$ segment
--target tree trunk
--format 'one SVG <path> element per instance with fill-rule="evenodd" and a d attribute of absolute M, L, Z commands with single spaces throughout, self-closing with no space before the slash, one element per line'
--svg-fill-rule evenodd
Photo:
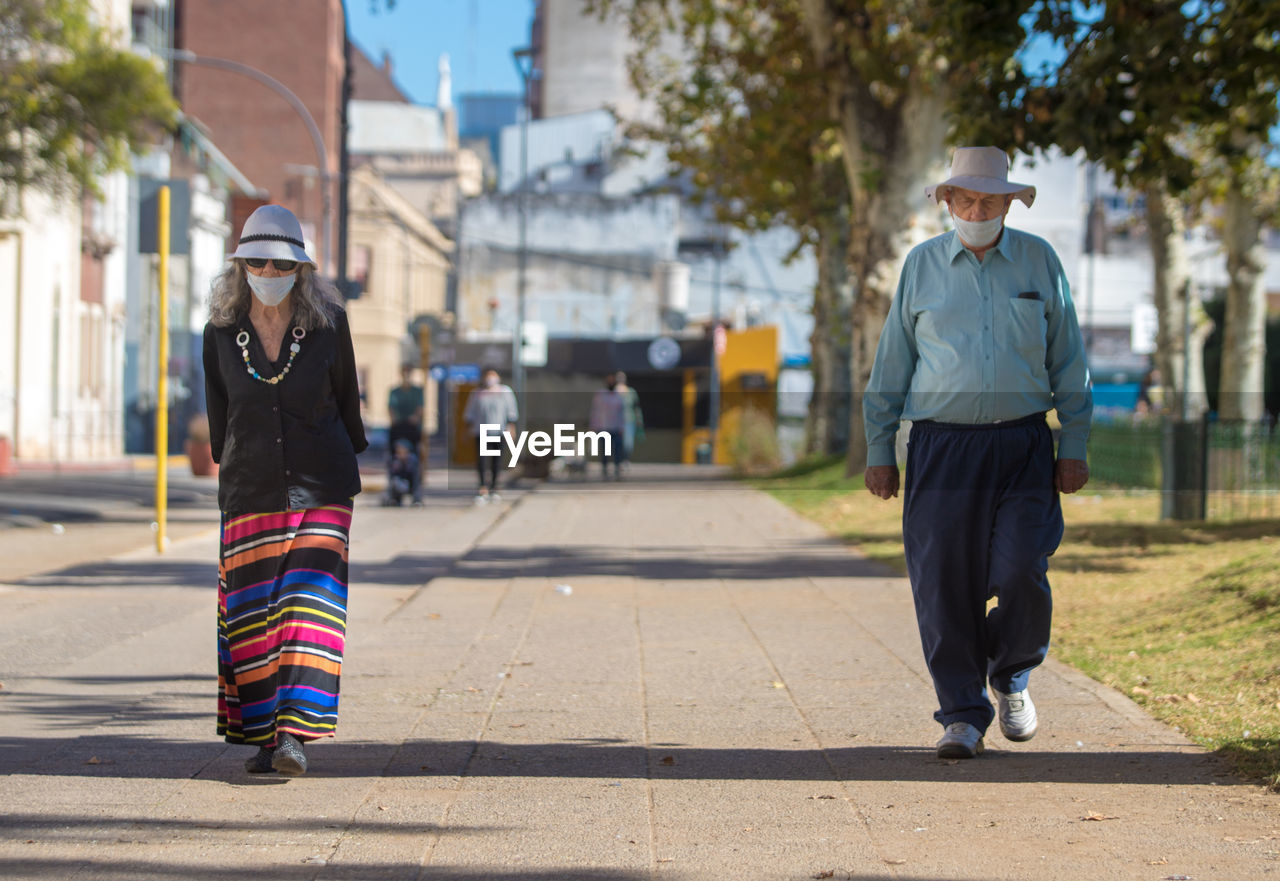
<path fill-rule="evenodd" d="M 910 248 L 941 231 L 938 212 L 925 199 L 923 190 L 929 181 L 939 179 L 944 157 L 944 99 L 942 95 L 918 90 L 877 120 L 886 142 L 873 164 L 861 167 L 861 173 L 850 172 L 850 187 L 855 219 L 850 251 L 850 269 L 855 280 L 850 368 L 853 388 L 846 472 L 849 476 L 865 471 L 867 450 L 861 398 L 868 383 L 880 335 L 905 258 Z M 842 119 L 841 138 L 846 153 L 851 152 L 845 141 L 859 140 L 857 113 L 847 112 Z"/>
<path fill-rule="evenodd" d="M 1146 213 L 1153 263 L 1153 300 L 1158 316 L 1156 363 L 1164 393 L 1160 408 L 1176 417 L 1193 420 L 1199 418 L 1207 408 L 1203 361 L 1203 346 L 1213 326 L 1193 288 L 1185 242 L 1185 229 L 1181 203 L 1170 195 L 1162 181 L 1146 186 Z"/>
<path fill-rule="evenodd" d="M 1217 410 L 1222 419 L 1258 421 L 1263 415 L 1266 304 L 1262 281 L 1266 257 L 1262 236 L 1262 226 L 1253 202 L 1242 190 L 1237 180 L 1233 180 L 1228 190 L 1224 208 L 1224 242 L 1227 254 L 1228 283 L 1223 331 L 1221 368 Z"/>
<path fill-rule="evenodd" d="M 806 421 L 805 453 L 828 454 L 844 450 L 847 440 L 850 393 L 849 355 L 850 341 L 851 290 L 847 263 L 849 228 L 847 217 L 842 215 L 823 222 L 817 232 L 817 249 L 818 277 L 813 307 L 814 329 L 811 338 L 811 367 L 814 383 Z"/>
<path fill-rule="evenodd" d="M 851 396 L 846 474 L 851 476 L 865 471 L 867 450 L 862 414 L 862 396 L 868 381 L 878 341 L 906 251 L 938 230 L 936 224 L 920 220 L 938 216 L 924 199 L 923 187 L 938 174 L 943 164 L 946 126 L 946 94 L 930 83 L 930 71 L 917 69 L 894 97 L 886 98 L 882 84 L 866 82 L 838 47 L 834 36 L 841 17 L 830 0 L 800 0 L 807 38 L 820 66 L 828 72 L 832 112 L 839 125 L 839 136 L 850 194 L 851 228 L 849 267 L 854 286 L 850 356 Z"/>

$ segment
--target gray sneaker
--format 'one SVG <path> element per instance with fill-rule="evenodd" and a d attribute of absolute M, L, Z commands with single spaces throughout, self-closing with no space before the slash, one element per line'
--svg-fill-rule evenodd
<path fill-rule="evenodd" d="M 997 696 L 999 726 L 1004 737 L 1010 741 L 1023 742 L 1032 739 L 1036 733 L 1038 725 L 1036 710 L 1027 690 L 1006 694 L 992 688 L 992 692 Z"/>
<path fill-rule="evenodd" d="M 955 722 L 947 726 L 942 737 L 937 743 L 937 757 L 945 759 L 971 759 L 984 751 L 983 734 L 974 726 L 965 722 Z"/>

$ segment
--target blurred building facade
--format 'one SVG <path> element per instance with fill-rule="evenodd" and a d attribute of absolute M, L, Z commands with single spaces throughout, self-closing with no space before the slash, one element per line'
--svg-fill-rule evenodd
<path fill-rule="evenodd" d="M 349 265 L 352 279 L 360 284 L 361 296 L 347 304 L 361 386 L 366 396 L 366 417 L 374 425 L 388 425 L 387 392 L 400 382 L 399 367 L 405 363 L 417 365 L 419 358 L 407 338 L 407 327 L 419 315 L 441 316 L 445 311 L 453 243 L 370 165 L 361 165 L 350 174 L 348 233 L 351 251 Z M 436 384 L 426 379 L 426 428 L 434 431 Z"/>
<path fill-rule="evenodd" d="M 440 83 L 434 107 L 412 104 L 394 82 L 391 58 L 385 57 L 375 66 L 358 47 L 353 46 L 353 87 L 349 105 L 350 135 L 348 263 L 350 277 L 361 287 L 360 297 L 348 303 L 368 417 L 373 425 L 387 425 L 386 393 L 400 381 L 400 365 L 421 363 L 416 337 L 410 330 L 425 319 L 438 326 L 448 324 L 456 282 L 453 262 L 454 242 L 462 199 L 482 191 L 483 174 L 480 157 L 460 144 L 447 57 L 440 59 Z M 418 379 L 426 387 L 428 428 L 434 428 L 436 412 L 436 382 L 423 374 Z"/>
<path fill-rule="evenodd" d="M 7 468 L 12 459 L 57 462 L 110 459 L 122 454 L 123 370 L 119 354 L 124 345 L 127 248 L 130 226 L 128 175 L 116 172 L 99 181 L 102 198 L 54 198 L 34 188 L 4 194 L 0 220 L 0 325 L 0 449 L 0 471 Z M 128 0 L 93 0 L 97 22 L 119 37 L 120 46 L 127 46 L 131 11 Z"/>
<path fill-rule="evenodd" d="M 174 0 L 175 48 L 213 59 L 224 59 L 246 65 L 281 83 L 301 101 L 314 121 L 325 155 L 321 158 L 305 120 L 280 93 L 250 76 L 185 62 L 174 66 L 175 93 L 185 113 L 197 121 L 236 167 L 266 193 L 267 199 L 290 209 L 300 219 L 311 253 L 317 257 L 323 275 L 334 276 L 339 218 L 339 181 L 343 134 L 344 82 L 346 75 L 346 26 L 342 0 L 292 0 L 288 3 L 262 3 L 255 0 Z M 231 224 L 236 231 L 260 201 L 236 199 Z M 326 228 L 334 241 L 322 241 Z"/>
<path fill-rule="evenodd" d="M 630 124 L 653 119 L 653 107 L 637 95 L 627 78 L 626 59 L 634 47 L 621 22 L 588 16 L 582 0 L 538 0 L 528 43 L 534 62 L 529 82 L 528 118 L 505 125 L 498 136 L 496 189 L 465 203 L 459 235 L 458 335 L 461 339 L 510 340 L 516 324 L 520 261 L 524 258 L 526 337 L 535 326 L 551 340 L 634 340 L 667 336 L 678 342 L 708 338 L 714 324 L 743 331 L 768 325 L 777 327 L 775 361 L 807 359 L 816 266 L 810 254 L 789 261 L 797 236 L 785 228 L 751 236 L 716 224 L 680 179 L 672 177 L 662 144 L 629 140 Z M 643 399 L 652 380 L 650 399 L 668 398 L 676 409 L 668 422 L 690 433 L 698 428 L 682 422 L 682 391 L 667 389 L 669 369 L 643 365 L 626 372 Z M 639 452 L 687 458 L 689 445 L 682 441 Z M 661 49 L 677 58 L 681 49 L 671 39 Z M 706 400 L 692 409 L 706 425 Z M 519 228 L 522 211 L 526 238 L 521 248 Z M 695 383 L 707 395 L 707 376 Z"/>

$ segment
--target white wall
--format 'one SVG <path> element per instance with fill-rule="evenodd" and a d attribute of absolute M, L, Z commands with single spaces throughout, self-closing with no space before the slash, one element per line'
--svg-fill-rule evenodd
<path fill-rule="evenodd" d="M 407 154 L 442 151 L 448 149 L 441 112 L 434 108 L 384 101 L 365 101 L 353 100 L 348 104 L 349 132 L 349 150 L 354 154 L 378 153 Z"/>
<path fill-rule="evenodd" d="M 622 118 L 633 119 L 639 112 L 641 103 L 627 80 L 625 59 L 632 46 L 623 27 L 611 20 L 603 22 L 585 13 L 583 0 L 545 0 L 543 7 L 544 27 L 542 61 L 542 112 L 545 117 L 558 117 L 613 106 Z"/>
<path fill-rule="evenodd" d="M 531 121 L 526 125 L 516 124 L 503 127 L 500 134 L 500 161 L 498 185 L 499 192 L 511 192 L 519 187 L 521 179 L 522 155 L 522 138 L 527 130 L 528 141 L 527 156 L 528 176 L 534 182 L 545 169 L 568 162 L 610 161 L 616 136 L 617 123 L 610 112 L 598 109 L 569 116 Z"/>
<path fill-rule="evenodd" d="M 653 271 L 657 262 L 678 259 L 691 265 L 688 314 L 691 323 L 709 320 L 716 297 L 716 264 L 710 256 L 692 257 L 677 252 L 683 209 L 675 195 L 606 199 L 592 195 L 532 194 L 529 203 L 526 319 L 547 323 L 550 337 L 646 336 L 663 332 Z M 719 272 L 719 317 L 735 325 L 773 324 L 779 327 L 780 355 L 805 354 L 812 327 L 811 305 L 817 267 L 808 253 L 788 265 L 783 260 L 796 244 L 793 232 L 776 230 L 747 238 L 734 236 L 738 246 L 728 249 Z M 510 332 L 516 315 L 518 202 L 514 196 L 495 196 L 469 201 L 463 214 L 459 326 L 483 331 Z"/>
<path fill-rule="evenodd" d="M 11 322 L 15 331 L 5 352 L 14 362 L 5 369 L 6 380 L 0 399 L 9 405 L 4 420 L 7 434 L 13 434 L 14 452 L 19 459 L 66 459 L 66 414 L 71 408 L 79 364 L 74 343 L 78 335 L 78 311 L 80 272 L 80 226 L 78 206 L 56 205 L 39 192 L 27 190 L 22 220 L 9 225 L 0 272 L 0 295 L 5 323 Z"/>

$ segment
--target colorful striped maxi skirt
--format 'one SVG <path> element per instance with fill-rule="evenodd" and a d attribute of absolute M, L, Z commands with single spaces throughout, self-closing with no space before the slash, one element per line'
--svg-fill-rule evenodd
<path fill-rule="evenodd" d="M 349 536 L 352 507 L 332 505 L 312 509 L 222 517 L 218 615 L 219 674 L 217 732 L 228 742 L 273 747 L 278 732 L 287 732 L 304 741 L 334 735 L 337 721 L 340 674 L 345 643 Z"/>

